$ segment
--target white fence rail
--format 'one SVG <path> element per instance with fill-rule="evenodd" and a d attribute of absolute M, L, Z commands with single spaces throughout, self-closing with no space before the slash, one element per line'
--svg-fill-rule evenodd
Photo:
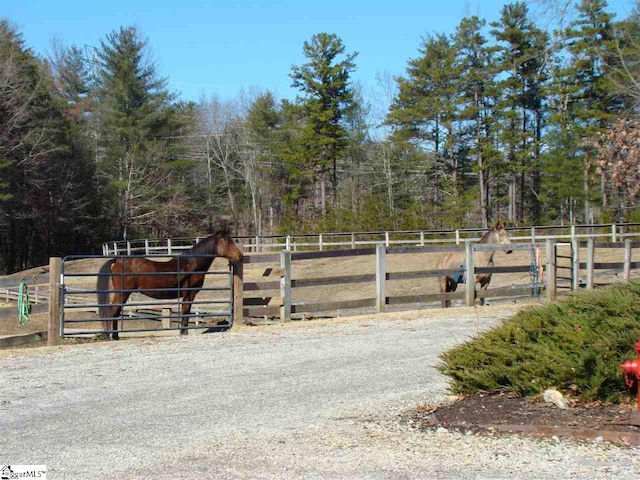
<path fill-rule="evenodd" d="M 376 245 L 395 246 L 401 245 L 424 246 L 430 244 L 460 244 L 466 240 L 478 240 L 487 229 L 476 228 L 470 229 L 361 232 L 349 232 L 306 234 L 241 236 L 234 239 L 240 244 L 245 252 L 316 250 L 322 251 L 326 249 L 371 247 Z M 640 223 L 617 223 L 613 224 L 568 225 L 512 227 L 507 229 L 513 241 L 529 242 L 533 243 L 546 240 L 573 241 L 592 238 L 604 241 L 619 242 L 629 238 L 640 237 Z M 200 237 L 191 238 L 126 240 L 107 242 L 102 245 L 103 255 L 171 255 L 190 248 L 199 241 Z"/>

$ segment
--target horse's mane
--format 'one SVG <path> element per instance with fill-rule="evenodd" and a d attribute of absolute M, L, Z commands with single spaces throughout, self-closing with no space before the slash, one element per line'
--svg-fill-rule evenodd
<path fill-rule="evenodd" d="M 214 245 L 220 238 L 227 239 L 230 237 L 230 233 L 228 229 L 224 228 L 209 235 L 201 240 L 190 249 L 185 251 L 182 255 L 189 254 L 209 254 L 213 252 Z"/>

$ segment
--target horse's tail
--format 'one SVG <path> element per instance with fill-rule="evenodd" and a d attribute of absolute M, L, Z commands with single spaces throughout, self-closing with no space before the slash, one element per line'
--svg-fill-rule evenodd
<path fill-rule="evenodd" d="M 112 310 L 109 304 L 109 294 L 111 277 L 110 275 L 115 259 L 111 259 L 103 264 L 99 271 L 99 274 L 97 280 L 97 297 L 99 305 L 98 309 L 99 317 L 102 318 L 107 318 L 112 316 Z M 106 330 L 110 330 L 109 320 L 103 321 L 103 326 Z"/>

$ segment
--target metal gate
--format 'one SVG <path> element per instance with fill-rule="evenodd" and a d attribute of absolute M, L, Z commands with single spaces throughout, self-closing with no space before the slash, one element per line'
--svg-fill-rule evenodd
<path fill-rule="evenodd" d="M 556 250 L 555 256 L 556 260 L 557 282 L 557 289 L 565 289 L 572 290 L 575 275 L 574 270 L 575 265 L 573 260 L 575 254 L 574 250 L 575 246 L 575 242 L 557 242 L 554 247 Z M 559 250 L 561 248 L 568 249 L 568 253 L 566 252 L 560 253 Z"/>
<path fill-rule="evenodd" d="M 99 274 L 99 268 L 109 260 L 147 258 L 143 256 L 102 256 L 74 255 L 63 258 L 61 267 L 60 330 L 63 337 L 94 335 L 99 334 L 152 332 L 178 330 L 197 330 L 203 332 L 227 331 L 233 325 L 233 273 L 231 265 L 226 269 L 212 267 L 205 272 L 193 272 L 177 271 L 145 273 L 136 272 Z M 150 297 L 141 289 L 126 290 L 122 287 L 116 290 L 112 281 L 108 281 L 109 289 L 100 291 L 107 293 L 110 303 L 117 294 L 129 294 L 129 300 L 123 303 L 99 304 L 97 280 L 100 276 L 113 277 L 117 275 L 122 277 L 131 276 L 167 275 L 175 277 L 175 284 L 168 288 L 153 289 L 146 292 L 155 296 L 176 297 L 160 299 Z M 105 329 L 97 311 L 101 306 L 118 307 L 119 314 L 105 318 L 110 322 L 117 321 L 117 328 Z M 182 286 L 189 275 L 204 275 L 204 285 L 200 288 L 186 288 Z M 197 292 L 192 301 L 185 301 L 182 294 L 190 290 Z M 77 261 L 85 263 L 83 270 L 91 269 L 92 273 L 80 272 Z M 177 255 L 165 255 L 166 259 L 180 257 Z M 181 326 L 183 318 L 188 322 L 186 327 Z M 183 307 L 190 313 L 183 314 Z"/>

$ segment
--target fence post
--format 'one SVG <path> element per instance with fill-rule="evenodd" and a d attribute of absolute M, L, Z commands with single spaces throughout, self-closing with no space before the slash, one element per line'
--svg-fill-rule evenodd
<path fill-rule="evenodd" d="M 171 308 L 162 308 L 162 328 L 171 328 L 172 312 Z"/>
<path fill-rule="evenodd" d="M 570 239 L 572 243 L 575 242 L 575 225 L 572 224 L 570 227 L 570 234 L 571 238 Z"/>
<path fill-rule="evenodd" d="M 574 240 L 572 242 L 572 289 L 577 291 L 580 287 L 579 281 L 580 277 L 580 267 L 579 250 L 580 246 L 578 241 Z"/>
<path fill-rule="evenodd" d="M 259 252 L 260 250 L 260 237 L 261 236 L 257 235 L 255 237 L 255 252 Z"/>
<path fill-rule="evenodd" d="M 127 255 L 131 256 L 129 255 L 133 254 L 131 252 L 131 242 L 129 241 L 126 242 L 127 246 Z"/>
<path fill-rule="evenodd" d="M 321 232 L 318 236 L 319 240 L 318 239 L 319 246 L 319 250 L 322 251 L 323 251 L 323 235 Z"/>
<path fill-rule="evenodd" d="M 145 239 L 145 255 L 149 255 L 149 240 L 147 239 Z"/>
<path fill-rule="evenodd" d="M 424 231 L 420 231 L 420 246 L 424 246 L 425 244 L 425 242 Z"/>
<path fill-rule="evenodd" d="M 617 228 L 615 224 L 612 224 L 611 231 L 612 242 L 615 243 L 617 242 Z"/>
<path fill-rule="evenodd" d="M 351 248 L 353 249 L 357 248 L 356 247 L 355 233 L 351 233 Z"/>
<path fill-rule="evenodd" d="M 632 250 L 631 239 L 625 239 L 624 257 L 623 278 L 623 282 L 630 282 L 630 275 L 632 255 Z"/>
<path fill-rule="evenodd" d="M 285 250 L 290 251 L 291 249 L 291 237 L 290 235 L 286 235 L 285 240 Z"/>
<path fill-rule="evenodd" d="M 587 268 L 587 274 L 586 289 L 593 289 L 594 261 L 594 257 L 595 253 L 594 244 L 594 240 L 592 237 L 587 239 L 587 260 L 586 264 Z"/>
<path fill-rule="evenodd" d="M 244 300 L 243 291 L 243 263 L 239 263 L 233 266 L 233 323 L 244 323 L 243 312 L 243 298 Z"/>
<path fill-rule="evenodd" d="M 291 320 L 291 279 L 292 275 L 291 268 L 291 252 L 287 250 L 280 252 L 280 264 L 283 269 L 283 273 L 280 280 L 280 289 L 283 302 L 280 311 L 280 318 L 282 322 L 289 321 Z"/>
<path fill-rule="evenodd" d="M 474 306 L 475 302 L 475 278 L 474 255 L 474 244 L 469 240 L 465 240 L 465 264 L 467 276 L 466 278 L 465 289 L 466 306 Z"/>
<path fill-rule="evenodd" d="M 460 235 L 459 230 L 456 229 L 455 231 L 455 235 L 456 245 L 459 245 L 460 243 Z"/>
<path fill-rule="evenodd" d="M 377 243 L 376 248 L 376 312 L 381 313 L 385 311 L 386 297 L 386 246 Z"/>
<path fill-rule="evenodd" d="M 535 227 L 531 227 L 531 243 L 535 243 Z"/>
<path fill-rule="evenodd" d="M 390 245 L 390 235 L 388 231 L 386 231 L 385 234 L 385 243 L 386 247 L 389 247 Z"/>
<path fill-rule="evenodd" d="M 546 257 L 547 261 L 546 284 L 546 299 L 550 302 L 556 299 L 557 280 L 556 273 L 556 248 L 555 241 L 547 238 L 546 243 Z"/>
<path fill-rule="evenodd" d="M 49 295 L 48 318 L 48 330 L 47 345 L 59 345 L 61 336 L 61 307 L 60 303 L 61 257 L 51 257 L 49 264 Z"/>
<path fill-rule="evenodd" d="M 168 239 L 167 240 L 167 245 L 168 255 L 171 255 L 172 253 L 172 242 L 170 238 Z"/>

